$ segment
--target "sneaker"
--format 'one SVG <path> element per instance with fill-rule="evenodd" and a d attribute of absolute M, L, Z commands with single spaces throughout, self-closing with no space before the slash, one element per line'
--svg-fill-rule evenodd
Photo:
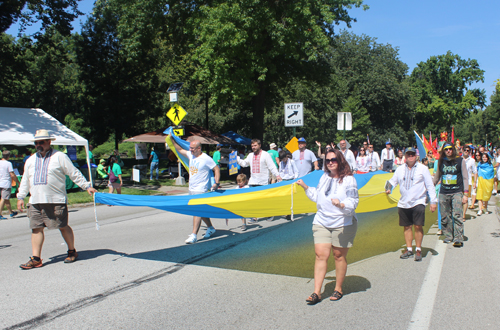
<path fill-rule="evenodd" d="M 18 215 L 18 212 L 16 212 L 12 211 L 14 212 L 10 214 L 10 217 L 14 217 L 14 216 Z"/>
<path fill-rule="evenodd" d="M 35 259 L 32 257 L 30 257 L 30 259 L 27 263 L 23 264 L 20 265 L 20 268 L 25 269 L 29 269 L 41 267 L 43 266 L 42 262 L 42 258 L 40 261 L 33 260 Z"/>
<path fill-rule="evenodd" d="M 468 241 L 468 237 L 464 235 L 463 236 L 463 241 Z"/>
<path fill-rule="evenodd" d="M 443 240 L 443 243 L 447 244 L 451 242 L 452 240 L 447 238 Z"/>
<path fill-rule="evenodd" d="M 8 219 L 0 215 L 0 220 L 6 220 Z"/>
<path fill-rule="evenodd" d="M 477 216 L 481 216 L 483 214 L 482 210 L 481 210 L 477 212 Z"/>
<path fill-rule="evenodd" d="M 71 263 L 76 261 L 78 257 L 78 252 L 77 254 L 76 250 L 68 250 L 68 256 L 69 257 L 65 258 L 64 263 Z"/>
<path fill-rule="evenodd" d="M 185 241 L 186 244 L 193 244 L 197 242 L 197 236 L 194 234 L 190 234 L 186 240 Z"/>
<path fill-rule="evenodd" d="M 458 241 L 454 241 L 453 246 L 456 247 L 462 247 L 463 245 L 463 243 L 461 241 L 457 240 Z"/>
<path fill-rule="evenodd" d="M 422 259 L 422 254 L 421 250 L 417 250 L 415 254 L 414 261 L 421 261 Z"/>
<path fill-rule="evenodd" d="M 273 221 L 274 220 L 274 216 L 270 217 L 266 220 L 269 221 Z"/>
<path fill-rule="evenodd" d="M 208 228 L 207 229 L 207 230 L 203 236 L 204 239 L 206 239 L 212 236 L 216 231 L 214 227 L 213 226 Z"/>
<path fill-rule="evenodd" d="M 414 255 L 412 251 L 406 250 L 407 251 L 403 253 L 400 257 L 402 259 L 407 259 Z"/>
<path fill-rule="evenodd" d="M 242 225 L 241 228 L 242 231 L 246 231 L 247 229 L 246 225 Z"/>
<path fill-rule="evenodd" d="M 257 218 L 253 218 L 247 221 L 249 222 L 247 223 L 254 224 L 258 222 L 258 219 Z"/>
<path fill-rule="evenodd" d="M 436 234 L 437 235 L 442 236 L 440 235 L 444 235 L 443 234 L 442 230 L 438 230 Z"/>
<path fill-rule="evenodd" d="M 492 195 L 496 195 L 497 193 L 496 189 L 495 191 L 494 189 L 492 192 Z"/>

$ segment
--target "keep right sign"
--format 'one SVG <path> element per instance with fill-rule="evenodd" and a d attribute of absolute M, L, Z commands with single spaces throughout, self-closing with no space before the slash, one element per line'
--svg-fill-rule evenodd
<path fill-rule="evenodd" d="M 285 103 L 285 118 L 284 116 L 285 123 L 285 127 L 299 127 L 304 125 L 303 116 L 303 104 L 304 103 L 301 102 L 297 103 Z"/>

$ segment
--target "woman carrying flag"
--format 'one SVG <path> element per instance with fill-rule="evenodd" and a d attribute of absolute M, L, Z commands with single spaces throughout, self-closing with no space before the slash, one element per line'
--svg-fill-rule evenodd
<path fill-rule="evenodd" d="M 492 213 L 487 210 L 487 204 L 491 196 L 493 188 L 494 178 L 494 168 L 489 157 L 486 153 L 481 153 L 481 160 L 477 166 L 478 181 L 476 198 L 479 202 L 479 210 L 477 216 L 483 215 L 483 208 L 485 214 Z"/>

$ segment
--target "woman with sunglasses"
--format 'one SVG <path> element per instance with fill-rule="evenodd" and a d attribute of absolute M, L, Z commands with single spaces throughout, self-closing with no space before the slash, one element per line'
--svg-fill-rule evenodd
<path fill-rule="evenodd" d="M 316 188 L 307 186 L 301 178 L 297 182 L 305 191 L 308 198 L 317 203 L 317 212 L 313 221 L 313 232 L 316 257 L 314 271 L 314 291 L 306 301 L 310 304 L 315 304 L 321 301 L 321 291 L 327 270 L 327 263 L 332 251 L 335 259 L 336 278 L 335 289 L 329 300 L 334 301 L 340 300 L 343 296 L 342 285 L 346 275 L 347 267 L 346 255 L 353 244 L 357 229 L 357 221 L 355 210 L 359 201 L 357 185 L 347 161 L 339 150 L 329 150 L 325 156 L 324 172 Z"/>
<path fill-rule="evenodd" d="M 359 153 L 356 159 L 356 162 L 357 174 L 365 174 L 369 173 L 371 166 L 370 158 L 367 156 L 365 147 L 361 147 L 359 150 Z"/>
<path fill-rule="evenodd" d="M 474 209 L 476 201 L 477 191 L 478 181 L 476 175 L 476 181 L 471 190 L 471 204 L 469 208 L 470 209 Z M 474 153 L 474 157 L 476 169 L 477 169 L 477 167 L 481 161 L 481 154 L 478 150 Z"/>
<path fill-rule="evenodd" d="M 449 243 L 453 241 L 453 247 L 462 247 L 464 239 L 463 230 L 463 204 L 467 203 L 468 183 L 468 175 L 465 160 L 457 155 L 456 149 L 450 144 L 446 143 L 441 150 L 436 174 L 434 177 L 434 185 L 441 181 L 441 185 L 439 193 L 439 200 L 441 216 L 441 222 L 443 233 L 445 236 L 444 243 Z"/>
<path fill-rule="evenodd" d="M 481 153 L 481 161 L 477 167 L 478 182 L 477 189 L 477 198 L 479 206 L 479 210 L 476 216 L 481 216 L 483 213 L 486 214 L 492 213 L 487 210 L 487 205 L 492 193 L 493 188 L 494 174 L 494 168 L 489 157 L 487 153 Z"/>
<path fill-rule="evenodd" d="M 435 159 L 433 155 L 433 152 L 431 151 L 429 151 L 427 155 L 428 163 L 428 165 L 427 165 L 429 169 L 433 169 L 434 167 Z"/>

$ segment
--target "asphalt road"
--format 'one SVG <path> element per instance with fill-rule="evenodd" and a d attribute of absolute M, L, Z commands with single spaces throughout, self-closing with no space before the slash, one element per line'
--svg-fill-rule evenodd
<path fill-rule="evenodd" d="M 183 244 L 192 227 L 191 217 L 145 208 L 98 206 L 97 211 L 100 229 L 95 230 L 94 207 L 71 209 L 70 223 L 74 230 L 80 259 L 72 264 L 64 264 L 66 246 L 58 231 L 46 231 L 45 242 L 42 253 L 44 267 L 21 271 L 19 264 L 26 262 L 31 254 L 30 232 L 26 215 L 0 222 L 0 328 L 11 329 L 286 329 L 313 328 L 352 329 L 500 329 L 500 257 L 500 224 L 495 213 L 471 218 L 465 225 L 469 240 L 462 249 L 439 242 L 434 225 L 424 239 L 424 257 L 422 262 L 399 259 L 400 249 L 390 251 L 350 264 L 344 287 L 344 297 L 338 303 L 327 300 L 334 288 L 335 271 L 328 273 L 324 288 L 323 301 L 312 307 L 304 302 L 313 289 L 313 254 L 306 253 L 309 263 L 298 257 L 305 248 L 291 249 L 295 240 L 311 237 L 306 251 L 314 251 L 310 226 L 313 214 L 292 222 L 279 218 L 272 221 L 262 221 L 242 233 L 240 219 L 231 219 L 227 227 L 224 219 L 214 219 L 217 230 L 215 237 L 190 245 Z M 353 249 L 372 249 L 369 243 L 355 241 Z M 309 277 L 285 275 L 297 268 L 297 274 L 304 274 L 310 268 Z"/>

